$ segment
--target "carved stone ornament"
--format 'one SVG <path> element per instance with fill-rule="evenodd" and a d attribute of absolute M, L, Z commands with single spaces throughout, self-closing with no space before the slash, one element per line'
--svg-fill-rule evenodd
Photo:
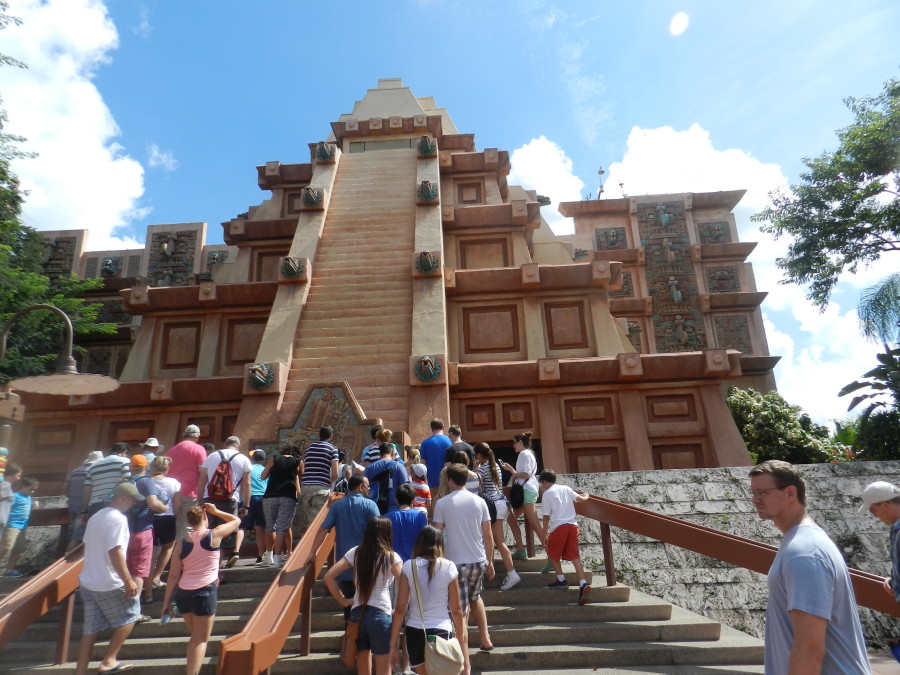
<path fill-rule="evenodd" d="M 426 180 L 423 180 L 417 190 L 417 195 L 420 201 L 425 202 L 431 202 L 436 200 L 438 194 L 438 190 L 437 186 Z"/>
<path fill-rule="evenodd" d="M 320 162 L 330 162 L 334 161 L 335 157 L 336 148 L 334 144 L 325 142 L 319 142 L 316 148 L 316 160 Z"/>
<path fill-rule="evenodd" d="M 117 258 L 107 257 L 102 260 L 101 271 L 101 276 L 108 278 L 119 276 L 122 268 L 122 258 Z"/>
<path fill-rule="evenodd" d="M 415 262 L 416 268 L 420 273 L 427 275 L 433 274 L 440 267 L 440 260 L 438 256 L 428 251 L 422 251 L 417 257 Z"/>
<path fill-rule="evenodd" d="M 324 196 L 324 190 L 320 188 L 310 187 L 304 187 L 302 191 L 302 198 L 303 204 L 309 207 L 317 207 L 322 204 Z"/>
<path fill-rule="evenodd" d="M 419 380 L 426 383 L 434 381 L 441 375 L 441 366 L 439 360 L 435 357 L 429 355 L 425 355 L 418 359 L 414 367 L 414 373 Z"/>
<path fill-rule="evenodd" d="M 263 363 L 254 364 L 248 368 L 247 382 L 251 388 L 261 391 L 270 387 L 275 382 L 275 371 L 267 364 Z"/>
<path fill-rule="evenodd" d="M 284 277 L 290 279 L 296 279 L 300 277 L 304 270 L 304 264 L 302 260 L 294 257 L 284 257 L 281 268 L 281 272 Z"/>
<path fill-rule="evenodd" d="M 417 149 L 419 156 L 424 157 L 430 157 L 434 155 L 437 149 L 437 143 L 427 135 L 423 135 L 418 142 Z"/>

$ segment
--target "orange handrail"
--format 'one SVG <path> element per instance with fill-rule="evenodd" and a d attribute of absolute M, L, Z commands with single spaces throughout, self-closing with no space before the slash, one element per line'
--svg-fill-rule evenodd
<path fill-rule="evenodd" d="M 334 543 L 334 532 L 330 531 L 316 552 L 314 565 L 307 569 L 304 564 L 311 551 L 316 534 L 320 529 L 330 505 L 339 498 L 335 494 L 326 508 L 322 508 L 313 521 L 241 632 L 220 642 L 217 669 L 218 674 L 235 673 L 256 674 L 266 672 L 277 660 L 283 646 L 293 628 L 299 611 L 302 615 L 301 655 L 308 656 L 311 620 L 311 592 L 313 583 L 331 553 Z"/>
<path fill-rule="evenodd" d="M 80 584 L 78 578 L 83 565 L 83 545 L 81 543 L 69 553 L 56 561 L 0 601 L 0 648 L 6 645 L 35 621 L 46 613 L 57 603 L 65 602 L 61 613 L 56 656 L 56 663 L 61 664 L 68 661 L 68 645 L 71 626 L 71 611 L 74 594 Z"/>
<path fill-rule="evenodd" d="M 777 551 L 776 547 L 730 534 L 605 498 L 591 496 L 586 502 L 576 504 L 576 512 L 581 515 L 664 542 L 764 574 L 768 573 Z M 900 618 L 900 606 L 882 590 L 883 577 L 850 568 L 850 574 L 858 604 Z"/>

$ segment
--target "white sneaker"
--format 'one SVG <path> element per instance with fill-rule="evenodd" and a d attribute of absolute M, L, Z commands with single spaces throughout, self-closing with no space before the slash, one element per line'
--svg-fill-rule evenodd
<path fill-rule="evenodd" d="M 521 581 L 521 576 L 514 570 L 509 572 L 505 579 L 500 587 L 500 589 L 504 591 L 512 589 L 515 586 Z"/>
<path fill-rule="evenodd" d="M 270 566 L 274 565 L 274 559 L 272 551 L 266 551 L 263 556 L 262 565 Z"/>

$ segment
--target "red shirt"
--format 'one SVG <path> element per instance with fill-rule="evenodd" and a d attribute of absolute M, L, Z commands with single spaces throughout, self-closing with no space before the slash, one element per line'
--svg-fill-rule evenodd
<path fill-rule="evenodd" d="M 201 445 L 187 439 L 169 448 L 166 454 L 171 460 L 168 476 L 180 481 L 181 487 L 178 493 L 185 497 L 197 498 L 197 486 L 199 478 L 199 469 L 208 456 L 205 450 Z"/>

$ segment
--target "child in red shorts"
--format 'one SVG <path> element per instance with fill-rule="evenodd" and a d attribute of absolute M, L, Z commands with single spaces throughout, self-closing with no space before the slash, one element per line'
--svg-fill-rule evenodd
<path fill-rule="evenodd" d="M 542 513 L 544 529 L 547 533 L 546 550 L 548 557 L 552 563 L 557 576 L 557 581 L 548 584 L 548 588 L 568 588 L 568 584 L 562 570 L 561 559 L 571 561 L 579 577 L 579 604 L 583 605 L 587 603 L 590 587 L 587 582 L 580 556 L 578 543 L 579 537 L 579 530 L 576 519 L 575 503 L 588 500 L 588 494 L 576 492 L 568 486 L 556 484 L 557 477 L 553 470 L 543 470 L 539 477 L 539 489 L 542 495 Z"/>

